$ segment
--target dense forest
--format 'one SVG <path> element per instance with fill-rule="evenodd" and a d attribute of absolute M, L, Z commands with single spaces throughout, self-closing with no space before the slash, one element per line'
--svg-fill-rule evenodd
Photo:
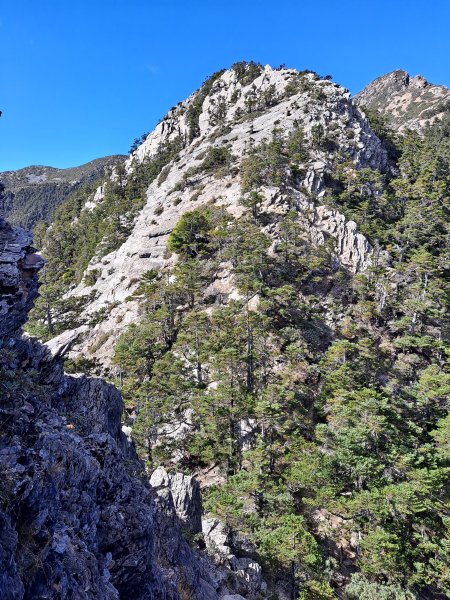
<path fill-rule="evenodd" d="M 178 256 L 174 267 L 146 272 L 132 298 L 140 300 L 141 316 L 118 341 L 110 375 L 123 394 L 138 451 L 149 471 L 160 465 L 200 476 L 214 470 L 217 482 L 203 489 L 204 508 L 246 538 L 249 549 L 264 566 L 269 581 L 283 573 L 294 599 L 405 599 L 450 597 L 450 427 L 449 310 L 450 117 L 419 133 L 394 134 L 379 114 L 367 112 L 372 126 L 388 151 L 391 163 L 387 172 L 355 168 L 349 157 L 335 151 L 333 167 L 327 172 L 324 202 L 354 220 L 375 248 L 370 267 L 354 276 L 337 262 L 332 237 L 323 245 L 313 245 L 286 182 L 295 187 L 300 165 L 313 147 L 330 145 L 326 132 L 317 127 L 312 140 L 306 140 L 300 127 L 287 136 L 275 128 L 271 138 L 250 148 L 240 163 L 243 215 L 238 218 L 212 203 L 185 212 L 169 236 L 168 251 Z M 107 253 L 125 240 L 150 182 L 164 174 L 163 167 L 177 156 L 183 142 L 179 140 L 163 148 L 151 159 L 135 165 L 130 175 L 119 167 L 116 178 L 108 183 L 104 201 L 88 212 L 81 209 L 92 190 L 82 188 L 56 210 L 52 227 L 36 226 L 36 244 L 44 248 L 48 263 L 42 278 L 41 292 L 29 330 L 47 339 L 78 323 L 83 301 L 62 295 L 84 277 L 95 278 L 95 272 L 85 270 L 95 253 Z M 264 185 L 278 186 L 283 194 L 281 213 L 265 212 L 259 188 Z M 231 273 L 238 293 L 232 300 L 210 292 L 212 284 L 223 271 Z M 211 172 L 228 169 L 231 156 L 212 148 L 199 168 Z M 85 357 L 66 362 L 69 371 L 97 372 L 96 362 Z"/>

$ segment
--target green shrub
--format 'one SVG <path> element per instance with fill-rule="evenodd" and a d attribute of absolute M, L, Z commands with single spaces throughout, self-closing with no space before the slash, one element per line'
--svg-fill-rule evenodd
<path fill-rule="evenodd" d="M 259 63 L 252 61 L 248 62 L 244 61 L 240 61 L 233 64 L 231 68 L 236 74 L 238 81 L 244 86 L 246 86 L 253 82 L 263 71 L 263 66 Z"/>
<path fill-rule="evenodd" d="M 86 272 L 84 277 L 83 280 L 85 285 L 89 287 L 94 285 L 100 276 L 101 274 L 101 270 L 97 268 L 96 269 L 92 269 Z"/>
<path fill-rule="evenodd" d="M 232 159 L 232 155 L 229 149 L 225 147 L 216 147 L 212 146 L 208 148 L 206 156 L 200 166 L 197 168 L 199 172 L 203 171 L 209 172 L 214 171 L 220 168 L 229 164 Z"/>
<path fill-rule="evenodd" d="M 345 587 L 345 600 L 413 600 L 417 597 L 411 592 L 406 590 L 395 584 L 382 584 L 368 581 L 363 575 L 358 573 L 353 575 L 350 583 Z"/>

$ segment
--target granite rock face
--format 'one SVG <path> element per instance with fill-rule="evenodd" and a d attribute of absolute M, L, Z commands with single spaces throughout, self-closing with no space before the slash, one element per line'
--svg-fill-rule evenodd
<path fill-rule="evenodd" d="M 30 236 L 0 221 L 0 414 L 0 596 L 2 600 L 72 599 L 77 600 L 180 600 L 189 585 L 192 600 L 219 600 L 221 582 L 227 578 L 226 570 L 217 575 L 216 568 L 208 558 L 193 551 L 183 537 L 185 523 L 195 532 L 201 527 L 201 504 L 198 486 L 192 478 L 176 475 L 170 477 L 176 500 L 168 488 L 153 490 L 128 440 L 121 430 L 122 399 L 113 386 L 95 378 L 65 376 L 59 359 L 54 358 L 46 347 L 32 339 L 22 337 L 20 331 L 37 291 L 37 271 L 42 262 L 32 249 Z"/>
<path fill-rule="evenodd" d="M 93 328 L 82 326 L 53 340 L 50 345 L 55 353 L 70 338 L 74 341 L 69 357 L 75 358 L 91 350 L 91 356 L 108 366 L 117 336 L 138 319 L 139 304 L 130 298 L 145 271 L 171 266 L 174 259 L 167 251 L 168 235 L 183 213 L 210 202 L 224 207 L 235 216 L 242 214 L 240 165 L 242 158 L 251 146 L 271 137 L 275 127 L 286 137 L 300 125 L 309 141 L 319 125 L 332 136 L 329 150 L 314 148 L 304 166 L 304 180 L 294 188 L 288 180 L 282 188 L 262 189 L 267 200 L 264 210 L 277 213 L 286 206 L 288 197 L 296 197 L 299 219 L 305 220 L 306 211 L 313 211 L 313 219 L 308 221 L 311 243 L 325 243 L 330 237 L 335 239 L 336 259 L 353 272 L 363 270 L 369 264 L 372 249 L 366 239 L 356 231 L 356 226 L 337 211 L 324 206 L 322 201 L 326 171 L 330 168 L 335 152 L 344 152 L 357 168 L 375 168 L 382 171 L 387 168 L 387 154 L 365 117 L 353 103 L 347 90 L 329 81 L 317 79 L 313 74 L 303 75 L 301 89 L 294 88 L 300 74 L 290 69 L 273 69 L 267 65 L 252 83 L 242 82 L 232 68 L 217 77 L 203 100 L 198 117 L 198 136 L 190 139 L 189 111 L 196 99 L 196 94 L 174 107 L 125 163 L 129 172 L 134 164 L 154 156 L 160 147 L 178 138 L 185 141 L 179 156 L 164 168 L 164 177 L 156 179 L 147 189 L 147 201 L 136 219 L 130 235 L 120 248 L 101 258 L 93 258 L 88 268 L 98 275 L 93 286 L 82 283 L 68 293 L 71 297 L 90 297 L 80 321 L 89 321 L 93 315 L 101 315 Z M 203 173 L 193 178 L 189 176 L 190 170 L 199 166 L 210 146 L 228 148 L 234 159 L 227 172 L 222 175 Z M 270 96 L 271 100 L 249 115 L 248 106 Z M 104 200 L 100 187 L 87 208 Z M 227 293 L 233 293 L 233 283 L 229 282 Z"/>
<path fill-rule="evenodd" d="M 442 118 L 450 110 L 450 89 L 445 86 L 431 84 L 422 76 L 411 77 L 408 73 L 402 70 L 397 70 L 376 79 L 355 96 L 355 101 L 359 106 L 380 111 L 388 120 L 393 127 L 399 131 L 410 129 L 420 131 L 425 126 Z"/>

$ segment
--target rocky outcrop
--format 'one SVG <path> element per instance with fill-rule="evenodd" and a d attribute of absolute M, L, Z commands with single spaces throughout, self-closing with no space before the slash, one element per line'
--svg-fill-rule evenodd
<path fill-rule="evenodd" d="M 150 482 L 156 493 L 157 514 L 156 525 L 156 545 L 161 564 L 167 565 L 167 581 L 173 585 L 173 565 L 178 561 L 176 586 L 183 586 L 183 591 L 208 600 L 224 600 L 236 594 L 249 600 L 255 600 L 267 597 L 267 586 L 263 578 L 260 564 L 248 557 L 238 558 L 229 544 L 231 537 L 228 528 L 216 519 L 202 518 L 202 510 L 200 488 L 194 477 L 176 473 L 169 473 L 162 467 L 158 467 L 151 476 Z M 183 529 L 190 537 L 206 547 L 207 555 L 193 555 L 180 534 Z"/>
<path fill-rule="evenodd" d="M 43 262 L 32 252 L 30 235 L 1 221 L 0 238 L 3 249 L 0 261 L 0 374 L 0 468 L 3 489 L 0 494 L 0 519 L 2 523 L 0 542 L 0 587 L 2 599 L 40 598 L 117 599 L 121 597 L 152 598 L 163 597 L 153 547 L 154 506 L 150 489 L 132 474 L 141 469 L 129 446 L 125 453 L 126 441 L 120 431 L 121 400 L 117 390 L 101 381 L 66 377 L 59 362 L 53 360 L 47 349 L 35 341 L 20 337 L 20 330 L 37 291 L 36 271 Z"/>
<path fill-rule="evenodd" d="M 169 142 L 181 138 L 185 142 L 178 158 L 165 167 L 163 176 L 153 182 L 147 190 L 147 201 L 135 221 L 131 234 L 119 249 L 101 258 L 94 258 L 88 268 L 98 275 L 94 284 L 89 287 L 83 282 L 68 294 L 77 297 L 92 296 L 80 318 L 82 322 L 97 321 L 94 327 L 81 326 L 68 335 L 73 342 L 70 357 L 88 355 L 108 366 L 117 336 L 139 318 L 139 304 L 131 296 L 144 272 L 173 264 L 173 258 L 167 252 L 167 239 L 173 227 L 183 213 L 201 205 L 211 203 L 222 206 L 236 216 L 242 215 L 240 161 L 251 146 L 271 138 L 274 128 L 278 128 L 285 137 L 300 126 L 309 141 L 319 125 L 330 136 L 328 149 L 312 146 L 311 155 L 302 167 L 305 179 L 294 190 L 287 181 L 284 189 L 262 190 L 268 196 L 265 210 L 277 213 L 285 206 L 288 195 L 297 198 L 299 220 L 308 207 L 314 211 L 314 222 L 309 222 L 311 243 L 323 243 L 331 237 L 335 239 L 336 259 L 355 273 L 364 269 L 370 261 L 371 248 L 369 243 L 343 215 L 322 205 L 325 176 L 336 150 L 350 157 L 356 168 L 368 167 L 383 170 L 387 165 L 387 155 L 380 141 L 371 130 L 367 121 L 350 99 L 348 91 L 329 81 L 319 79 L 312 74 L 302 75 L 291 69 L 273 69 L 267 66 L 251 83 L 243 82 L 232 68 L 215 79 L 198 110 L 198 136 L 190 140 L 190 110 L 197 98 L 195 94 L 172 109 L 138 149 L 128 159 L 126 166 L 130 172 L 134 163 L 144 161 Z M 221 175 L 200 173 L 194 177 L 189 175 L 201 162 L 210 146 L 229 148 L 234 163 Z M 67 334 L 51 342 L 54 353 L 67 342 Z M 95 203 L 102 202 L 101 190 L 97 191 Z M 249 113 L 249 105 L 257 108 Z"/>
<path fill-rule="evenodd" d="M 230 544 L 231 533 L 228 527 L 217 518 L 209 518 L 205 517 L 202 521 L 202 531 L 206 545 L 210 552 L 220 560 L 228 559 L 232 557 L 231 545 Z"/>
<path fill-rule="evenodd" d="M 38 270 L 43 266 L 44 262 L 31 248 L 32 235 L 21 229 L 14 229 L 0 217 L 0 335 L 10 334 L 18 331 L 25 321 L 27 312 L 31 308 L 33 300 L 37 292 L 37 281 L 35 275 Z"/>
<path fill-rule="evenodd" d="M 169 473 L 161 467 L 154 471 L 150 480 L 151 486 L 157 489 L 166 488 L 170 488 L 176 514 L 180 522 L 192 535 L 196 535 L 202 531 L 202 507 L 200 487 L 198 483 L 194 477 L 185 475 L 181 473 Z"/>
<path fill-rule="evenodd" d="M 77 600 L 181 600 L 189 589 L 193 600 L 217 600 L 231 589 L 222 583 L 230 578 L 227 569 L 217 570 L 211 561 L 191 549 L 184 537 L 201 529 L 201 504 L 198 485 L 191 477 L 175 475 L 155 481 L 156 493 L 149 484 L 131 445 L 121 430 L 122 401 L 118 390 L 100 379 L 64 376 L 61 362 L 36 340 L 21 337 L 20 330 L 37 292 L 37 271 L 42 261 L 33 251 L 29 235 L 0 221 L 0 439 L 0 596 L 3 600 L 72 599 Z M 238 578 L 240 591 L 251 590 Z"/>
<path fill-rule="evenodd" d="M 431 84 L 425 78 L 420 75 L 413 77 L 403 70 L 397 70 L 376 79 L 355 96 L 355 101 L 359 106 L 380 111 L 395 129 L 402 131 L 407 129 L 420 130 L 428 124 L 430 125 L 450 112 L 450 89 L 445 86 Z"/>
<path fill-rule="evenodd" d="M 323 205 L 317 205 L 304 193 L 292 188 L 286 189 L 283 195 L 277 188 L 261 188 L 260 193 L 265 199 L 263 206 L 266 211 L 281 210 L 289 197 L 290 204 L 294 206 L 298 214 L 298 219 L 303 225 L 312 244 L 323 245 L 331 238 L 333 243 L 336 260 L 351 272 L 356 273 L 364 271 L 370 263 L 373 250 L 366 237 L 357 231 L 356 223 L 347 219 L 344 215 L 337 210 Z"/>
<path fill-rule="evenodd" d="M 331 237 L 334 241 L 335 251 L 338 260 L 351 271 L 355 273 L 364 271 L 370 263 L 372 252 L 372 247 L 365 236 L 358 232 L 356 222 L 347 220 L 339 211 L 323 206 L 311 207 L 312 220 L 311 227 L 311 235 L 317 244 L 324 244 L 327 239 Z"/>

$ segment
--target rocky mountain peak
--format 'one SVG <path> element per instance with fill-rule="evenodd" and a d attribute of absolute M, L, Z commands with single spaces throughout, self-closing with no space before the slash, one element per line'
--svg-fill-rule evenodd
<path fill-rule="evenodd" d="M 325 177 L 337 153 L 346 154 L 356 168 L 375 168 L 383 172 L 387 166 L 387 153 L 364 116 L 352 102 L 348 90 L 310 71 L 300 72 L 292 69 L 264 67 L 251 63 L 240 63 L 225 71 L 220 71 L 208 78 L 199 90 L 170 110 L 154 130 L 127 160 L 125 169 L 129 178 L 138 166 L 147 164 L 169 149 L 176 148 L 176 153 L 146 191 L 144 205 L 135 218 L 130 234 L 119 248 L 103 256 L 94 255 L 86 272 L 95 273 L 95 281 L 82 282 L 69 292 L 68 297 L 87 300 L 81 320 L 88 321 L 101 312 L 102 318 L 93 329 L 83 324 L 49 342 L 53 352 L 76 339 L 71 356 L 77 356 L 89 347 L 92 357 L 109 362 L 116 337 L 137 318 L 138 304 L 130 299 L 143 274 L 152 269 L 159 269 L 174 262 L 166 250 L 167 238 L 180 216 L 196 207 L 213 203 L 238 216 L 243 213 L 241 163 L 254 148 L 276 136 L 286 139 L 300 129 L 309 150 L 298 170 L 301 179 L 295 182 L 287 180 L 282 189 L 269 185 L 262 185 L 260 190 L 265 208 L 275 214 L 283 210 L 289 197 L 294 201 L 300 218 L 306 214 L 312 243 L 324 244 L 330 236 L 336 241 L 337 259 L 355 273 L 370 263 L 371 245 L 344 216 L 334 209 L 321 205 L 325 190 Z M 88 202 L 87 209 L 91 210 L 103 202 L 105 190 L 102 186 Z M 233 294 L 231 282 L 223 285 L 222 294 Z M 225 161 L 222 170 L 213 161 Z M 211 151 L 217 154 L 210 164 Z"/>
<path fill-rule="evenodd" d="M 431 84 L 421 75 L 411 77 L 405 70 L 396 70 L 376 79 L 355 96 L 355 101 L 359 106 L 379 111 L 385 116 L 394 128 L 403 131 L 407 129 L 420 130 L 424 127 L 440 119 L 450 108 L 450 90 L 444 86 Z"/>
<path fill-rule="evenodd" d="M 300 72 L 293 69 L 264 67 L 252 63 L 246 65 L 239 63 L 230 69 L 217 72 L 207 79 L 199 90 L 170 110 L 144 142 L 131 156 L 128 165 L 134 159 L 142 160 L 156 153 L 162 144 L 180 137 L 189 145 L 193 142 L 198 146 L 198 141 L 216 131 L 242 123 L 250 124 L 262 113 L 269 113 L 263 124 L 273 118 L 271 122 L 272 127 L 279 125 L 283 130 L 287 131 L 294 126 L 295 118 L 301 116 L 302 126 L 311 127 L 316 121 L 326 124 L 331 115 L 322 110 L 324 104 L 335 105 L 348 102 L 350 94 L 346 89 L 309 71 Z M 241 133 L 254 134 L 251 140 L 255 142 L 263 136 L 258 135 L 258 128 L 240 127 Z M 241 144 L 233 144 L 233 150 L 242 152 L 246 147 Z M 292 116 L 287 122 L 278 120 L 276 116 Z M 297 114 L 287 115 L 289 103 Z M 306 116 L 310 110 L 303 111 L 307 104 L 311 108 L 310 117 Z M 295 100 L 301 100 L 302 106 L 297 106 Z M 250 136 L 243 135 L 248 144 Z M 269 110 L 277 106 L 277 110 Z"/>

